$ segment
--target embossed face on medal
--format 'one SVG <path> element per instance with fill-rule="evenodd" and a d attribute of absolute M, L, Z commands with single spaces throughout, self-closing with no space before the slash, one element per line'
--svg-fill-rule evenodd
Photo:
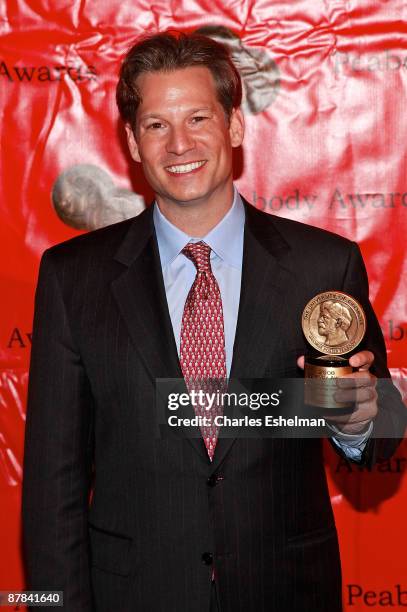
<path fill-rule="evenodd" d="M 366 331 L 366 320 L 364 312 L 360 304 L 352 297 L 343 292 L 335 291 L 329 291 L 317 295 L 306 305 L 302 317 L 302 328 L 309 343 L 315 348 L 325 354 L 336 355 L 341 355 L 351 352 L 361 341 Z"/>

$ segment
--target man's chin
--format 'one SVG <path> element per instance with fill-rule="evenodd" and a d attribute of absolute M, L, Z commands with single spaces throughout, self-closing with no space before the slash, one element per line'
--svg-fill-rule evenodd
<path fill-rule="evenodd" d="M 200 191 L 196 190 L 186 191 L 181 190 L 179 191 L 161 195 L 161 200 L 174 204 L 185 207 L 192 206 L 199 204 L 208 200 L 211 195 L 205 191 Z"/>

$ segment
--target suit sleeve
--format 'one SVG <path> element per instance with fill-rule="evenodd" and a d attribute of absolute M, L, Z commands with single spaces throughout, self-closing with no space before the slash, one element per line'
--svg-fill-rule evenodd
<path fill-rule="evenodd" d="M 78 350 L 73 339 L 59 283 L 50 252 L 46 252 L 42 259 L 36 295 L 26 423 L 23 488 L 23 546 L 25 561 L 27 588 L 31 590 L 62 590 L 64 594 L 64 612 L 90 612 L 92 608 L 88 552 L 87 517 L 92 465 L 92 396 Z"/>
<path fill-rule="evenodd" d="M 393 454 L 403 437 L 407 422 L 407 410 L 398 391 L 391 381 L 390 374 L 388 369 L 385 343 L 380 326 L 369 299 L 368 277 L 359 247 L 353 242 L 343 284 L 343 291 L 351 295 L 359 301 L 366 313 L 366 333 L 361 345 L 353 351 L 357 352 L 363 350 L 370 350 L 374 355 L 375 359 L 371 371 L 378 379 L 377 385 L 378 399 L 378 414 L 373 423 L 372 433 L 364 449 L 360 462 L 369 466 L 389 458 Z"/>

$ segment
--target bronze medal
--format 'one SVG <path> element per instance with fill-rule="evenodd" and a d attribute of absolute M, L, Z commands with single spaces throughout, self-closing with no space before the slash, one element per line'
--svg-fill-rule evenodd
<path fill-rule="evenodd" d="M 366 328 L 366 317 L 361 305 L 352 297 L 345 293 L 338 291 L 327 291 L 319 294 L 309 301 L 302 314 L 302 326 L 304 334 L 310 344 L 317 350 L 326 355 L 342 355 L 350 352 L 360 343 L 364 336 Z"/>
<path fill-rule="evenodd" d="M 310 345 L 323 354 L 318 357 L 306 357 L 305 362 L 305 403 L 318 408 L 337 409 L 347 410 L 352 408 L 352 404 L 337 403 L 334 398 L 336 387 L 334 379 L 352 373 L 352 369 L 347 358 L 340 356 L 351 352 L 363 339 L 366 329 L 366 318 L 362 307 L 354 298 L 343 292 L 337 291 L 327 291 L 317 295 L 306 304 L 302 316 L 302 327 L 304 334 Z"/>

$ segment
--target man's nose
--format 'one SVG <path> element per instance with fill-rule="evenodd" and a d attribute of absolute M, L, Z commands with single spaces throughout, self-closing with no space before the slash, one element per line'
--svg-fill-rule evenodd
<path fill-rule="evenodd" d="M 173 126 L 169 134 L 169 135 L 166 147 L 167 148 L 167 152 L 172 153 L 177 155 L 181 155 L 190 150 L 194 148 L 195 144 L 193 137 L 185 126 L 179 126 L 177 127 Z"/>

